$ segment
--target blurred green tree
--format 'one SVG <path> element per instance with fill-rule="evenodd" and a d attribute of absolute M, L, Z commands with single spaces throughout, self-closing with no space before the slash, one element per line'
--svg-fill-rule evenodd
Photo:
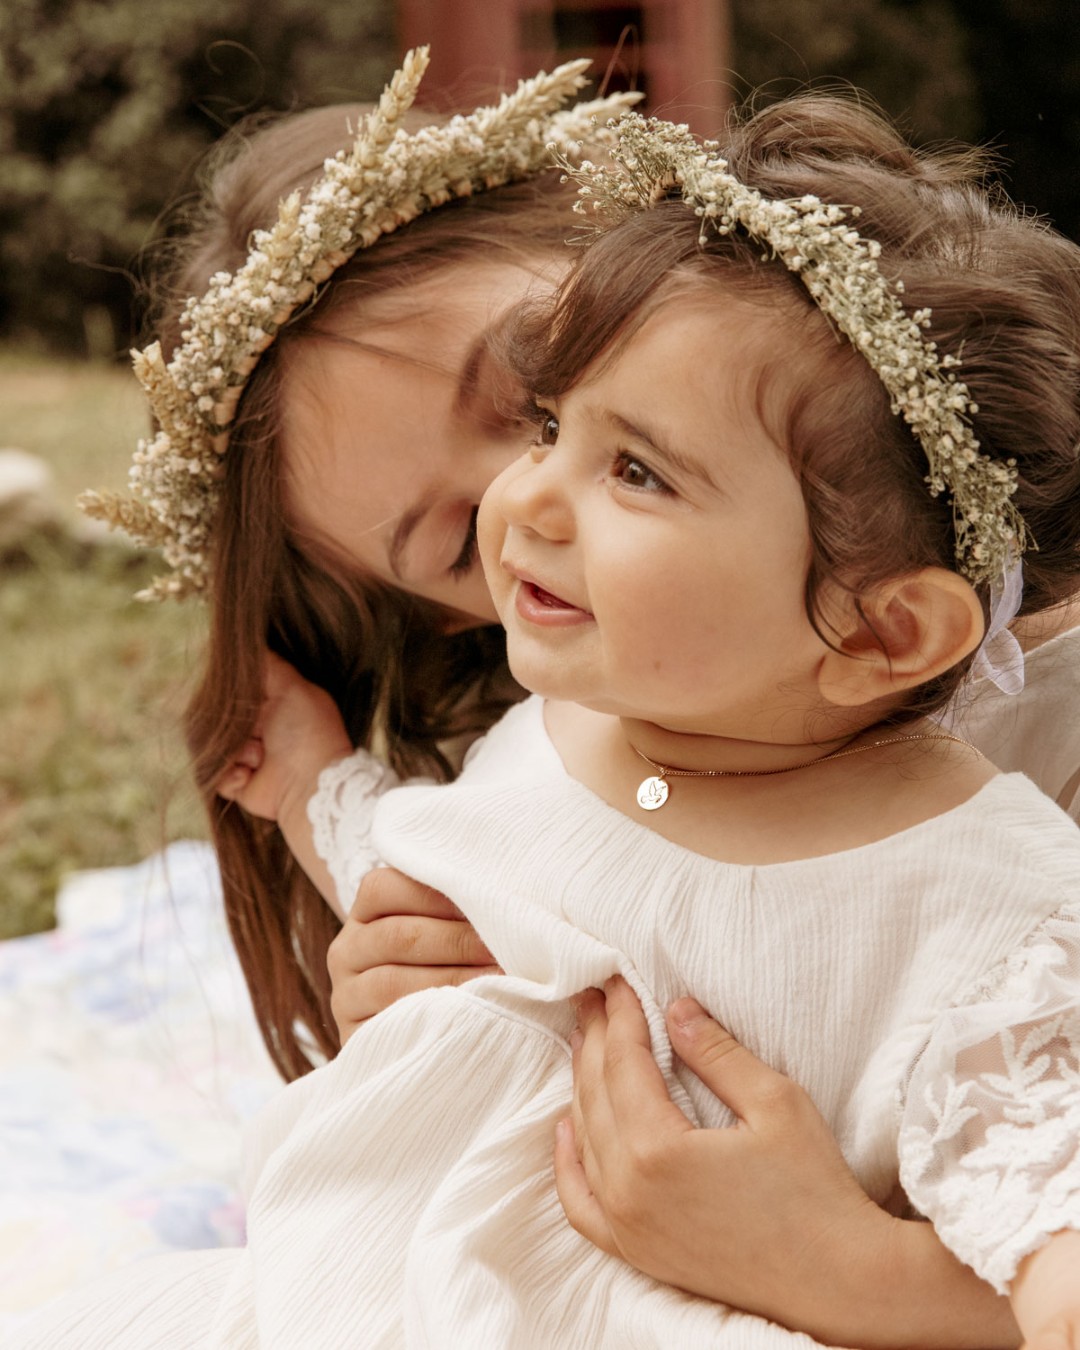
<path fill-rule="evenodd" d="M 1080 22 L 1076 0 L 952 0 L 967 33 L 973 66 L 979 73 L 978 115 L 979 136 L 1001 152 L 1004 182 L 1014 197 L 1032 206 L 1073 239 L 1080 239 Z"/>
<path fill-rule="evenodd" d="M 970 64 L 966 31 L 949 0 L 798 0 L 732 0 L 736 98 L 779 96 L 808 83 L 847 84 L 865 92 L 919 141 L 974 138 L 979 134 L 977 79 Z"/>
<path fill-rule="evenodd" d="M 1080 241 L 1080 107 L 1076 96 L 1080 75 L 1080 21 L 1075 0 L 843 0 L 732 0 L 737 98 L 760 87 L 763 97 L 778 95 L 807 82 L 844 81 L 867 92 L 918 141 L 969 140 L 990 147 L 999 154 L 1002 183 L 1017 200 L 1038 210 L 1067 235 Z"/>
<path fill-rule="evenodd" d="M 159 217 L 213 140 L 247 111 L 375 96 L 394 64 L 393 0 L 119 0 L 5 0 L 0 9 L 0 338 L 101 355 L 128 347 L 136 318 L 130 269 Z"/>

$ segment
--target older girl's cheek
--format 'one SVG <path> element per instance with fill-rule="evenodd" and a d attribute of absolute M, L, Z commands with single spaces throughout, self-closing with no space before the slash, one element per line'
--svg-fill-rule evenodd
<path fill-rule="evenodd" d="M 506 578 L 500 565 L 506 531 L 506 522 L 499 507 L 500 487 L 504 475 L 499 475 L 488 489 L 480 503 L 477 521 L 477 545 L 487 584 L 493 595 L 497 600 L 499 588 Z"/>

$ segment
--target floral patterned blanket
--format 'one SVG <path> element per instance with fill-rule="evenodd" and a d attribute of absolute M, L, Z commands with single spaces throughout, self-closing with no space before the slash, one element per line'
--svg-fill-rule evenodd
<path fill-rule="evenodd" d="M 77 874 L 60 891 L 56 931 L 0 944 L 0 1338 L 42 1302 L 107 1268 L 171 1249 L 239 1244 L 244 1240 L 244 1214 L 238 1186 L 242 1125 L 282 1084 L 263 1049 L 221 913 L 216 867 L 208 845 L 181 842 L 136 867 Z"/>

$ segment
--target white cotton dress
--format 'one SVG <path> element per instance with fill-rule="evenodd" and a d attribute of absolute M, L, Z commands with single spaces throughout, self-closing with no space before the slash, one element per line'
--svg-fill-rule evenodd
<path fill-rule="evenodd" d="M 1002 1289 L 1022 1257 L 1060 1227 L 1080 1227 L 1080 835 L 1072 821 L 1020 774 L 999 775 L 964 805 L 885 840 L 832 856 L 765 866 L 730 865 L 687 852 L 616 811 L 568 776 L 546 732 L 539 699 L 517 706 L 479 745 L 451 787 L 408 786 L 377 801 L 380 773 L 363 755 L 328 780 L 324 844 L 354 848 L 336 808 L 351 798 L 350 819 L 372 806 L 371 839 L 378 856 L 455 898 L 508 974 L 407 997 L 360 1028 L 334 1062 L 285 1090 L 260 1118 L 251 1138 L 248 1248 L 153 1259 L 57 1306 L 15 1345 L 110 1350 L 138 1347 L 437 1347 L 441 1350 L 622 1350 L 813 1346 L 809 1337 L 663 1286 L 594 1248 L 570 1229 L 557 1201 L 551 1166 L 553 1130 L 571 1100 L 569 995 L 621 971 L 642 999 L 668 1087 L 692 1121 L 712 1127 L 731 1123 L 725 1109 L 672 1057 L 660 1009 L 691 991 L 752 1050 L 809 1089 L 868 1194 L 883 1203 L 899 1181 L 957 1254 Z"/>
<path fill-rule="evenodd" d="M 944 721 L 1003 771 L 1023 773 L 1080 823 L 1080 630 L 1079 626 L 1056 636 L 1024 656 L 1025 682 L 1020 694 L 1007 695 L 987 679 L 964 685 Z M 309 811 L 318 852 L 330 868 L 342 910 L 348 914 L 363 876 L 381 862 L 371 840 L 372 822 L 378 797 L 400 782 L 393 771 L 360 752 L 325 771 Z M 417 778 L 411 784 L 429 783 L 433 780 Z"/>

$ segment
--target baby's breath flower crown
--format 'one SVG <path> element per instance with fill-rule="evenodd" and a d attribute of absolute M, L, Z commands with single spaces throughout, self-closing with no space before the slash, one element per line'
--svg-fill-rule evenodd
<path fill-rule="evenodd" d="M 494 105 L 409 135 L 398 123 L 414 99 L 428 60 L 426 47 L 409 53 L 349 147 L 325 162 L 323 174 L 303 197 L 296 192 L 281 203 L 275 226 L 254 234 L 248 258 L 235 274 L 217 272 L 204 295 L 186 302 L 179 346 L 167 364 L 158 342 L 132 354 L 135 371 L 149 398 L 157 434 L 138 445 L 129 477 L 131 496 L 87 491 L 79 498 L 82 510 L 161 552 L 172 570 L 139 594 L 140 599 L 178 597 L 206 591 L 210 547 L 229 432 L 247 378 L 288 318 L 354 253 L 448 200 L 523 179 L 551 165 L 550 145 L 569 156 L 582 141 L 604 141 L 606 132 L 595 130 L 597 117 L 608 118 L 637 101 L 637 94 L 616 95 L 559 111 L 584 85 L 588 60 L 578 60 L 524 82 Z"/>
<path fill-rule="evenodd" d="M 608 164 L 572 163 L 561 147 L 554 147 L 558 164 L 580 186 L 575 211 L 613 218 L 646 209 L 675 189 L 701 220 L 702 237 L 709 228 L 724 236 L 738 228 L 801 278 L 817 304 L 875 370 L 890 396 L 892 411 L 902 417 L 922 445 L 930 468 L 926 480 L 932 497 L 947 491 L 951 496 L 957 569 L 974 583 L 998 580 L 1032 543 L 1012 498 L 1018 484 L 1015 460 L 997 461 L 982 453 L 969 421 L 979 408 L 953 370 L 960 362 L 923 336 L 931 318 L 928 308 L 908 313 L 899 299 L 904 284 L 887 280 L 879 270 L 880 243 L 860 236 L 849 222 L 860 214 L 859 207 L 828 204 L 813 195 L 790 200 L 769 199 L 732 176 L 716 142 L 697 140 L 688 129 L 628 112 L 609 128 L 615 133 Z"/>

